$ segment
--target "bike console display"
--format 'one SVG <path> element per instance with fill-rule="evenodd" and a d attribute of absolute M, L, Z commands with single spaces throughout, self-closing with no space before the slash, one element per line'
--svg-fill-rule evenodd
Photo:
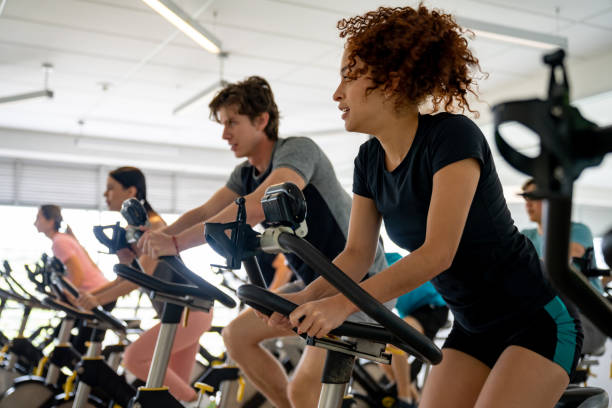
<path fill-rule="evenodd" d="M 265 216 L 265 224 L 268 226 L 286 226 L 295 231 L 301 228 L 305 228 L 304 222 L 306 217 L 307 209 L 306 201 L 302 191 L 293 183 L 288 182 L 280 184 L 274 185 L 267 188 L 263 197 L 261 203 Z"/>
<path fill-rule="evenodd" d="M 126 230 L 126 241 L 130 244 L 136 243 L 140 238 L 144 232 L 134 227 L 149 226 L 148 215 L 146 210 L 142 202 L 134 198 L 129 198 L 123 202 L 120 212 L 130 226 Z"/>

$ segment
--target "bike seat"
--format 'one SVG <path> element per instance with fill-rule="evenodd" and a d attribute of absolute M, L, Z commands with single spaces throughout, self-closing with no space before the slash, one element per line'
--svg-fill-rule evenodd
<path fill-rule="evenodd" d="M 166 281 L 147 274 L 140 271 L 127 265 L 122 264 L 118 264 L 113 267 L 115 272 L 119 276 L 135 283 L 140 286 L 166 296 L 163 300 L 187 306 L 191 306 L 205 309 L 211 306 L 206 302 L 211 302 L 215 300 L 219 301 L 225 305 L 235 305 L 235 301 L 227 295 L 206 282 L 209 287 L 204 288 L 189 284 L 183 284 Z M 195 300 L 202 300 L 204 304 L 197 305 L 190 301 L 186 296 L 190 297 Z M 227 302 L 228 298 L 231 302 Z"/>
<path fill-rule="evenodd" d="M 609 398 L 607 393 L 603 389 L 595 387 L 583 387 L 570 385 L 563 394 L 559 401 L 555 406 L 555 408 L 607 408 L 609 404 Z"/>
<path fill-rule="evenodd" d="M 42 300 L 42 304 L 54 309 L 62 311 L 74 318 L 88 321 L 89 326 L 102 329 L 110 329 L 125 333 L 126 325 L 120 320 L 116 318 L 99 306 L 91 311 L 89 311 L 78 309 L 71 305 L 56 298 L 46 297 Z"/>
<path fill-rule="evenodd" d="M 175 256 L 163 256 L 158 259 L 163 262 L 175 272 L 192 284 L 196 286 L 202 293 L 230 308 L 236 307 L 236 303 L 233 298 L 224 293 L 192 271 L 183 263 L 179 257 Z"/>

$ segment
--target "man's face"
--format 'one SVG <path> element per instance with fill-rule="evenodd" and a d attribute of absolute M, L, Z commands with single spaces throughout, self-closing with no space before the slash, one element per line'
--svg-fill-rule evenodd
<path fill-rule="evenodd" d="M 525 207 L 529 217 L 532 222 L 540 223 L 542 215 L 542 201 L 525 197 Z M 536 184 L 532 184 L 525 188 L 524 192 L 532 192 L 536 190 Z"/>
<path fill-rule="evenodd" d="M 257 145 L 263 138 L 267 137 L 256 119 L 253 123 L 249 117 L 238 113 L 238 107 L 234 106 L 226 106 L 220 108 L 218 114 L 220 122 L 223 127 L 222 138 L 228 142 L 232 151 L 237 158 L 248 157 L 251 155 Z"/>

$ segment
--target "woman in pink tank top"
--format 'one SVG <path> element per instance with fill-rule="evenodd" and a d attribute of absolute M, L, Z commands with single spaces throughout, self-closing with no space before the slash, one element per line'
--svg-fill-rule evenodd
<path fill-rule="evenodd" d="M 68 226 L 66 232 L 58 232 L 63 219 L 60 206 L 48 204 L 40 207 L 34 224 L 38 231 L 44 234 L 53 241 L 52 248 L 54 256 L 62 262 L 66 269 L 66 277 L 79 291 L 82 295 L 95 290 L 105 285 L 108 281 L 103 275 L 73 234 Z M 77 319 L 74 326 L 78 328 L 78 334 L 71 337 L 71 343 L 82 355 L 87 351 L 86 341 L 90 340 L 93 329 Z M 115 301 L 102 305 L 105 310 L 110 311 L 114 307 Z"/>
<path fill-rule="evenodd" d="M 63 219 L 60 206 L 48 204 L 40 207 L 34 224 L 38 231 L 44 234 L 53 241 L 52 248 L 54 256 L 60 260 L 66 267 L 66 278 L 81 292 L 87 292 L 92 291 L 108 282 L 102 273 L 94 263 L 68 227 L 66 233 L 59 232 L 60 226 Z"/>

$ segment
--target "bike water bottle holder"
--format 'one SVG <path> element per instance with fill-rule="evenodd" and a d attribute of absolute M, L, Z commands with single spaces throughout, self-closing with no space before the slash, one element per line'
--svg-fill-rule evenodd
<path fill-rule="evenodd" d="M 119 249 L 129 248 L 129 244 L 126 238 L 126 230 L 119 225 L 118 221 L 115 225 L 98 226 L 94 226 L 93 231 L 95 236 L 101 244 L 108 248 L 110 254 L 116 254 Z M 111 230 L 111 236 L 107 235 L 107 230 Z"/>
<path fill-rule="evenodd" d="M 242 196 L 235 201 L 238 207 L 236 221 L 228 223 L 205 223 L 205 235 L 206 241 L 215 251 L 226 259 L 226 269 L 240 269 L 242 260 L 253 256 L 258 252 L 259 242 L 258 235 L 246 222 L 246 216 L 245 199 Z M 223 266 L 215 265 L 215 266 L 223 269 Z M 230 231 L 229 238 L 227 234 L 228 229 Z"/>
<path fill-rule="evenodd" d="M 306 216 L 307 210 L 306 200 L 302 192 L 295 184 L 287 182 L 268 187 L 261 200 L 261 204 L 265 215 L 263 223 L 267 228 L 265 235 L 258 235 L 246 222 L 247 216 L 244 196 L 235 200 L 238 207 L 236 221 L 228 223 L 205 223 L 205 234 L 206 240 L 213 249 L 226 259 L 228 269 L 240 269 L 243 260 L 253 257 L 262 249 L 268 252 L 280 252 L 280 249 L 273 248 L 273 244 L 261 245 L 267 242 L 276 242 L 275 238 L 282 232 L 288 232 L 303 237 L 307 234 Z M 227 230 L 231 231 L 228 237 Z M 214 265 L 216 267 L 223 268 L 222 266 Z"/>

